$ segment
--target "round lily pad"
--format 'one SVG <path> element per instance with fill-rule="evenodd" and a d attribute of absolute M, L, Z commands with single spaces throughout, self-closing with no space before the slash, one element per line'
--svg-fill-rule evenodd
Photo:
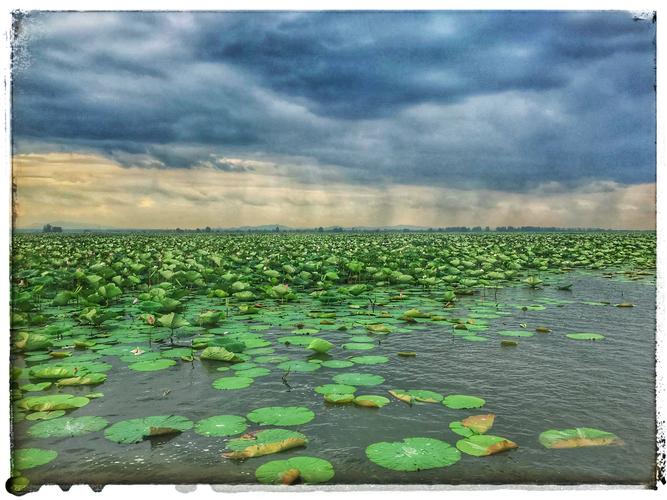
<path fill-rule="evenodd" d="M 258 467 L 255 473 L 257 479 L 260 483 L 267 484 L 292 484 L 296 482 L 300 482 L 306 484 L 316 484 L 325 482 L 331 479 L 334 475 L 334 470 L 332 464 L 325 460 L 319 458 L 303 456 L 299 456 L 284 460 L 277 460 L 268 462 Z"/>
<path fill-rule="evenodd" d="M 315 387 L 315 392 L 325 395 L 328 394 L 351 394 L 356 391 L 356 387 L 350 385 L 340 384 L 326 384 L 319 386 Z"/>
<path fill-rule="evenodd" d="M 67 410 L 69 409 L 80 408 L 88 404 L 90 400 L 85 397 L 76 397 L 69 394 L 57 394 L 53 395 L 28 397 L 18 401 L 18 407 L 28 410 L 37 411 Z"/>
<path fill-rule="evenodd" d="M 243 417 L 232 415 L 221 415 L 207 418 L 201 420 L 196 423 L 194 430 L 197 434 L 208 436 L 222 437 L 235 435 L 244 432 L 247 427 L 246 419 Z"/>
<path fill-rule="evenodd" d="M 25 419 L 30 421 L 41 420 L 48 420 L 61 417 L 67 413 L 63 410 L 56 410 L 54 411 L 39 411 L 28 414 Z"/>
<path fill-rule="evenodd" d="M 429 403 L 435 403 L 440 402 L 444 399 L 442 395 L 433 391 L 425 390 L 407 390 L 406 393 L 414 398 L 415 401 Z"/>
<path fill-rule="evenodd" d="M 346 368 L 354 365 L 355 364 L 351 361 L 343 360 L 330 360 L 322 362 L 322 366 L 324 367 L 331 368 Z"/>
<path fill-rule="evenodd" d="M 263 367 L 256 367 L 258 368 L 253 368 L 245 370 L 239 372 L 241 376 L 245 377 L 254 378 L 265 376 L 269 375 L 272 371 L 268 369 Z"/>
<path fill-rule="evenodd" d="M 312 338 L 305 336 L 285 336 L 283 337 L 279 337 L 278 340 L 280 342 L 287 345 L 294 345 L 298 346 L 307 347 L 312 342 Z"/>
<path fill-rule="evenodd" d="M 342 345 L 343 348 L 349 350 L 370 350 L 376 347 L 374 346 L 376 345 L 369 343 L 363 343 L 359 342 L 359 343 L 352 342 L 350 343 L 346 343 Z"/>
<path fill-rule="evenodd" d="M 344 373 L 334 376 L 333 380 L 338 384 L 357 386 L 372 386 L 381 384 L 384 382 L 384 378 L 378 375 L 372 374 L 351 372 L 349 373 Z"/>
<path fill-rule="evenodd" d="M 349 358 L 353 363 L 360 364 L 370 365 L 381 364 L 388 362 L 388 358 L 384 356 L 357 356 Z"/>
<path fill-rule="evenodd" d="M 256 409 L 251 412 L 247 415 L 248 420 L 263 425 L 268 425 L 287 426 L 304 424 L 312 420 L 315 415 L 311 410 L 305 407 L 294 406 L 290 407 L 278 407 L 267 407 Z"/>
<path fill-rule="evenodd" d="M 418 437 L 412 437 L 396 442 L 380 442 L 372 444 L 366 448 L 366 455 L 373 462 L 388 469 L 398 471 L 416 471 L 450 466 L 459 461 L 461 457 L 460 453 L 456 448 L 445 442 L 437 439 Z"/>
<path fill-rule="evenodd" d="M 328 393 L 324 395 L 324 400 L 329 403 L 340 404 L 344 404 L 353 402 L 355 398 L 353 394 Z"/>
<path fill-rule="evenodd" d="M 511 449 L 518 448 L 517 444 L 512 441 L 502 437 L 490 435 L 475 434 L 458 441 L 456 445 L 457 449 L 467 454 L 474 456 L 487 456 Z"/>
<path fill-rule="evenodd" d="M 277 365 L 280 369 L 293 372 L 310 372 L 315 370 L 320 369 L 320 365 L 315 363 L 310 363 L 306 361 L 298 360 L 290 360 Z"/>
<path fill-rule="evenodd" d="M 572 428 L 574 429 L 554 430 L 549 430 L 541 433 L 539 437 L 540 444 L 548 448 L 569 448 L 594 446 L 617 445 L 623 443 L 615 434 L 597 429 L 593 428 Z"/>
<path fill-rule="evenodd" d="M 17 449 L 13 452 L 13 465 L 14 469 L 19 470 L 31 469 L 48 463 L 55 459 L 58 455 L 57 451 L 37 448 L 23 448 Z"/>
<path fill-rule="evenodd" d="M 98 431 L 104 428 L 108 425 L 108 421 L 102 417 L 94 416 L 84 416 L 82 417 L 60 418 L 40 422 L 35 424 L 31 427 L 27 431 L 30 436 L 40 438 L 63 437 L 70 437 L 79 436 Z"/>
<path fill-rule="evenodd" d="M 233 439 L 227 443 L 227 448 L 231 451 L 224 454 L 225 457 L 235 459 L 244 459 L 276 453 L 290 449 L 307 445 L 307 439 L 303 434 L 285 429 L 268 429 Z"/>
<path fill-rule="evenodd" d="M 275 363 L 283 363 L 281 362 L 289 361 L 289 357 L 284 355 L 266 355 L 264 356 L 258 356 L 254 358 L 254 362 L 263 364 L 268 363 L 272 364 Z"/>
<path fill-rule="evenodd" d="M 169 359 L 159 358 L 161 359 L 157 359 L 148 361 L 142 361 L 128 365 L 131 370 L 145 372 L 162 370 L 170 367 L 176 365 L 176 361 Z"/>
<path fill-rule="evenodd" d="M 128 444 L 137 443 L 149 437 L 179 433 L 191 429 L 194 425 L 192 421 L 182 416 L 168 415 L 166 416 L 152 416 L 143 418 L 133 419 L 117 422 L 106 429 L 104 434 L 106 439 L 121 444 Z"/>
<path fill-rule="evenodd" d="M 224 377 L 216 379 L 212 384 L 215 389 L 222 390 L 233 390 L 242 389 L 247 387 L 251 385 L 254 381 L 254 379 L 250 377 L 236 376 L 230 377 Z"/>
<path fill-rule="evenodd" d="M 20 387 L 20 390 L 24 392 L 39 392 L 47 389 L 51 387 L 52 383 L 53 382 L 41 382 L 43 383 L 31 384 L 27 384 Z"/>
<path fill-rule="evenodd" d="M 603 335 L 596 333 L 591 333 L 588 332 L 584 333 L 571 333 L 566 335 L 568 338 L 576 340 L 601 340 L 605 338 Z"/>
<path fill-rule="evenodd" d="M 472 396 L 464 395 L 449 395 L 443 399 L 442 404 L 448 408 L 457 409 L 465 409 L 480 408 L 485 404 L 485 400 L 481 398 Z"/>
<path fill-rule="evenodd" d="M 376 395 L 361 395 L 356 397 L 355 397 L 353 401 L 355 405 L 363 407 L 378 408 L 383 407 L 391 401 L 387 398 L 382 396 Z"/>

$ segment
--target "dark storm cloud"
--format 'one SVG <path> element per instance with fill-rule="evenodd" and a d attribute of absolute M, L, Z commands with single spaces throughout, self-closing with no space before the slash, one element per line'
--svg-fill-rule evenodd
<path fill-rule="evenodd" d="M 17 42 L 13 87 L 13 132 L 17 152 L 56 150 L 98 152 L 125 165 L 182 168 L 205 165 L 239 171 L 238 165 L 218 161 L 220 157 L 282 159 L 289 171 L 302 182 L 318 182 L 317 169 L 333 171 L 351 183 L 405 183 L 521 190 L 554 181 L 568 187 L 598 179 L 626 183 L 653 182 L 655 175 L 654 25 L 646 21 L 634 22 L 630 13 L 478 12 L 381 13 L 34 13 L 24 19 Z"/>

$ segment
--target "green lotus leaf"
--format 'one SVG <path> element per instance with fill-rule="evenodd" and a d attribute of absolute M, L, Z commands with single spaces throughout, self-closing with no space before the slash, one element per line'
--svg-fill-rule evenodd
<path fill-rule="evenodd" d="M 603 335 L 596 333 L 590 333 L 574 333 L 566 334 L 566 337 L 576 340 L 601 340 L 605 338 Z"/>
<path fill-rule="evenodd" d="M 256 367 L 258 368 L 253 368 L 245 370 L 238 374 L 244 377 L 255 378 L 265 376 L 271 374 L 271 370 L 263 367 Z"/>
<path fill-rule="evenodd" d="M 324 395 L 324 400 L 329 403 L 340 404 L 345 404 L 353 402 L 355 398 L 353 394 L 344 394 L 332 393 L 328 393 Z"/>
<path fill-rule="evenodd" d="M 28 435 L 38 438 L 50 438 L 54 437 L 58 438 L 79 436 L 104 429 L 108 425 L 108 421 L 102 417 L 92 416 L 81 416 L 83 417 L 59 418 L 39 422 L 28 429 Z"/>
<path fill-rule="evenodd" d="M 56 385 L 60 387 L 64 386 L 96 385 L 100 384 L 106 381 L 107 375 L 103 373 L 90 373 L 77 377 L 65 378 L 58 381 Z"/>
<path fill-rule="evenodd" d="M 254 358 L 254 362 L 259 363 L 268 363 L 272 364 L 286 362 L 284 361 L 289 361 L 290 357 L 283 355 L 268 355 L 264 356 L 258 356 Z"/>
<path fill-rule="evenodd" d="M 622 440 L 612 433 L 593 428 L 572 428 L 574 429 L 554 430 L 549 430 L 541 433 L 539 437 L 540 444 L 548 448 L 568 448 L 598 446 L 615 445 L 623 444 Z"/>
<path fill-rule="evenodd" d="M 312 420 L 315 415 L 311 410 L 305 407 L 294 406 L 290 407 L 278 407 L 265 407 L 256 409 L 250 412 L 247 416 L 248 420 L 258 424 L 265 425 L 287 426 L 304 424 Z"/>
<path fill-rule="evenodd" d="M 356 387 L 350 385 L 338 384 L 327 384 L 315 387 L 315 392 L 325 395 L 330 394 L 351 394 L 356 392 Z"/>
<path fill-rule="evenodd" d="M 194 429 L 197 434 L 206 436 L 223 437 L 230 436 L 242 433 L 247 429 L 246 419 L 242 417 L 233 415 L 220 415 L 206 418 L 197 422 Z"/>
<path fill-rule="evenodd" d="M 233 376 L 231 377 L 224 377 L 216 379 L 212 384 L 215 389 L 222 390 L 233 390 L 242 389 L 247 387 L 251 385 L 254 381 L 254 379 L 250 377 Z"/>
<path fill-rule="evenodd" d="M 260 483 L 267 484 L 292 484 L 296 482 L 300 482 L 306 484 L 319 484 L 330 480 L 334 475 L 334 470 L 332 464 L 325 460 L 319 458 L 303 456 L 299 456 L 284 460 L 276 460 L 265 463 L 258 468 L 255 473 L 257 479 Z"/>
<path fill-rule="evenodd" d="M 475 434 L 458 441 L 456 446 L 460 451 L 473 456 L 486 456 L 502 452 L 511 449 L 517 448 L 519 446 L 512 441 L 501 437 L 490 435 Z"/>
<path fill-rule="evenodd" d="M 432 391 L 426 390 L 407 390 L 406 393 L 414 398 L 415 401 L 429 403 L 435 403 L 443 401 L 443 396 L 440 394 Z"/>
<path fill-rule="evenodd" d="M 58 455 L 57 451 L 37 448 L 22 448 L 14 450 L 12 455 L 13 461 L 13 468 L 17 470 L 24 470 L 34 468 L 48 463 L 55 459 Z"/>
<path fill-rule="evenodd" d="M 79 370 L 76 366 L 56 365 L 51 366 L 47 365 L 39 365 L 30 369 L 29 374 L 31 377 L 39 379 L 56 379 L 67 378 L 76 376 Z"/>
<path fill-rule="evenodd" d="M 179 359 L 185 356 L 190 356 L 192 353 L 192 349 L 188 347 L 177 347 L 179 348 L 174 348 L 163 351 L 159 354 L 164 358 L 175 359 Z"/>
<path fill-rule="evenodd" d="M 382 364 L 387 362 L 390 360 L 384 356 L 357 356 L 349 358 L 353 363 L 360 364 L 369 365 Z"/>
<path fill-rule="evenodd" d="M 143 372 L 153 371 L 157 371 L 162 370 L 168 368 L 177 364 L 175 360 L 169 359 L 160 358 L 155 360 L 135 363 L 128 365 L 131 370 Z"/>
<path fill-rule="evenodd" d="M 312 338 L 305 336 L 285 336 L 277 338 L 277 340 L 282 343 L 286 345 L 293 345 L 305 347 L 308 347 L 312 341 Z"/>
<path fill-rule="evenodd" d="M 364 373 L 351 372 L 347 373 L 344 373 L 334 376 L 333 379 L 337 384 L 356 386 L 372 386 L 381 384 L 384 382 L 384 378 L 378 375 Z"/>
<path fill-rule="evenodd" d="M 126 420 L 115 423 L 106 429 L 104 433 L 106 439 L 121 444 L 131 444 L 140 442 L 145 439 L 155 436 L 166 435 L 178 433 L 191 429 L 194 425 L 192 421 L 182 416 L 168 415 L 164 416 L 155 416 Z"/>
<path fill-rule="evenodd" d="M 356 397 L 355 397 L 353 401 L 355 405 L 363 407 L 379 408 L 389 403 L 391 401 L 387 398 L 382 396 L 376 395 L 361 395 Z"/>
<path fill-rule="evenodd" d="M 326 340 L 319 338 L 314 338 L 307 347 L 307 348 L 315 351 L 321 353 L 325 353 L 334 347 L 334 344 Z"/>
<path fill-rule="evenodd" d="M 472 396 L 464 395 L 449 395 L 442 400 L 442 404 L 448 408 L 457 409 L 467 409 L 480 408 L 485 404 L 485 400 L 481 398 Z"/>
<path fill-rule="evenodd" d="M 55 410 L 53 411 L 39 411 L 31 413 L 26 415 L 25 419 L 30 421 L 41 420 L 48 420 L 61 417 L 67 413 L 63 410 Z"/>
<path fill-rule="evenodd" d="M 355 364 L 351 361 L 343 360 L 330 360 L 322 362 L 323 367 L 339 369 L 337 368 L 346 368 L 354 365 Z"/>
<path fill-rule="evenodd" d="M 17 350 L 26 352 L 37 351 L 50 348 L 52 346 L 52 342 L 50 338 L 46 336 L 34 333 L 20 332 L 17 335 L 17 339 L 14 343 L 13 347 Z"/>
<path fill-rule="evenodd" d="M 372 444 L 366 448 L 366 455 L 371 461 L 384 468 L 397 471 L 414 471 L 445 467 L 449 466 L 459 461 L 461 457 L 460 453 L 456 448 L 445 442 L 437 439 L 418 437 L 412 437 L 396 442 L 380 442 Z"/>
<path fill-rule="evenodd" d="M 229 351 L 223 347 L 207 347 L 201 352 L 200 359 L 205 359 L 219 361 L 225 361 L 230 362 L 234 361 L 238 359 L 235 353 Z"/>
<path fill-rule="evenodd" d="M 313 335 L 319 333 L 319 329 L 309 328 L 301 328 L 291 331 L 292 335 Z"/>
<path fill-rule="evenodd" d="M 376 347 L 375 346 L 374 344 L 357 342 L 349 342 L 351 343 L 346 343 L 342 345 L 343 348 L 349 350 L 370 350 Z"/>
<path fill-rule="evenodd" d="M 64 410 L 80 408 L 88 404 L 90 400 L 85 397 L 77 397 L 67 394 L 58 394 L 54 395 L 29 397 L 22 399 L 17 402 L 18 407 L 28 410 L 35 411 L 41 411 Z"/>
<path fill-rule="evenodd" d="M 41 382 L 43 383 L 31 384 L 27 384 L 20 387 L 20 390 L 24 392 L 39 392 L 47 389 L 51 387 L 52 386 L 52 382 Z"/>
<path fill-rule="evenodd" d="M 319 369 L 321 365 L 300 360 L 291 360 L 278 364 L 277 367 L 283 370 L 288 370 L 292 372 L 310 372 Z"/>
<path fill-rule="evenodd" d="M 476 434 L 473 430 L 463 425 L 461 421 L 454 421 L 449 424 L 449 428 L 455 433 L 464 437 L 468 437 L 472 436 Z"/>
<path fill-rule="evenodd" d="M 306 437 L 300 433 L 283 429 L 268 429 L 236 438 L 228 442 L 227 447 L 231 451 L 223 454 L 225 457 L 233 459 L 243 459 L 267 455 L 299 447 L 305 446 L 308 442 Z"/>

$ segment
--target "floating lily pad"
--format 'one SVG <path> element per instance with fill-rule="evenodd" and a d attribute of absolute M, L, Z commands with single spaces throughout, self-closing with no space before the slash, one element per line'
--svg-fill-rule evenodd
<path fill-rule="evenodd" d="M 258 368 L 253 368 L 245 370 L 238 374 L 244 377 L 255 378 L 266 376 L 270 374 L 272 370 L 262 367 L 256 367 Z"/>
<path fill-rule="evenodd" d="M 247 427 L 246 419 L 242 417 L 233 415 L 220 415 L 206 418 L 197 422 L 195 426 L 194 431 L 198 434 L 206 436 L 223 437 L 239 434 L 245 431 Z"/>
<path fill-rule="evenodd" d="M 289 357 L 284 355 L 267 355 L 265 356 L 258 356 L 254 358 L 254 362 L 262 364 L 267 363 L 272 364 L 277 363 L 281 363 L 287 361 L 289 361 Z"/>
<path fill-rule="evenodd" d="M 131 370 L 143 372 L 157 371 L 162 370 L 168 368 L 177 364 L 175 360 L 169 359 L 157 359 L 155 360 L 142 362 L 142 361 L 128 365 Z"/>
<path fill-rule="evenodd" d="M 325 395 L 328 394 L 351 394 L 356 391 L 356 387 L 350 385 L 342 384 L 326 384 L 319 386 L 315 387 L 315 392 Z"/>
<path fill-rule="evenodd" d="M 442 404 L 448 408 L 457 409 L 465 409 L 480 408 L 485 404 L 485 400 L 481 398 L 472 396 L 464 395 L 449 395 L 443 399 Z"/>
<path fill-rule="evenodd" d="M 493 425 L 495 419 L 495 415 L 491 414 L 487 414 L 485 415 L 478 415 L 470 416 L 466 418 L 461 421 L 462 425 L 470 429 L 474 432 L 478 434 L 482 434 L 488 431 Z"/>
<path fill-rule="evenodd" d="M 27 432 L 30 436 L 38 438 L 65 437 L 70 437 L 79 436 L 104 429 L 108 425 L 108 421 L 102 417 L 94 416 L 83 416 L 81 417 L 59 418 L 40 422 L 29 428 Z"/>
<path fill-rule="evenodd" d="M 388 362 L 390 360 L 384 356 L 355 356 L 350 358 L 353 363 L 360 364 L 370 365 L 381 364 Z"/>
<path fill-rule="evenodd" d="M 77 397 L 67 394 L 58 394 L 54 395 L 28 397 L 18 401 L 18 406 L 24 409 L 34 411 L 69 410 L 68 409 L 80 408 L 88 404 L 90 400 L 85 397 Z"/>
<path fill-rule="evenodd" d="M 308 344 L 307 348 L 315 351 L 320 353 L 324 353 L 328 351 L 334 347 L 334 344 L 326 340 L 319 338 L 315 338 Z"/>
<path fill-rule="evenodd" d="M 144 418 L 133 419 L 117 422 L 106 429 L 104 434 L 106 439 L 122 444 L 131 444 L 140 442 L 145 439 L 151 437 L 179 433 L 191 429 L 194 425 L 192 421 L 182 416 L 169 415 L 165 416 L 152 416 Z"/>
<path fill-rule="evenodd" d="M 345 404 L 353 402 L 355 398 L 353 394 L 328 393 L 324 395 L 324 400 L 329 403 L 340 404 Z"/>
<path fill-rule="evenodd" d="M 58 456 L 57 452 L 53 450 L 34 448 L 21 448 L 14 451 L 12 455 L 13 459 L 13 468 L 17 470 L 25 470 L 44 465 L 52 461 Z"/>
<path fill-rule="evenodd" d="M 48 420 L 61 417 L 67 413 L 63 410 L 55 410 L 53 411 L 39 411 L 31 413 L 26 415 L 25 419 L 30 421 L 41 420 Z"/>
<path fill-rule="evenodd" d="M 361 395 L 356 397 L 355 397 L 353 401 L 355 405 L 363 407 L 379 408 L 384 406 L 391 401 L 387 398 L 382 396 L 376 395 Z"/>
<path fill-rule="evenodd" d="M 106 381 L 107 375 L 103 373 L 89 373 L 91 374 L 81 375 L 83 376 L 60 379 L 56 384 L 58 387 L 67 386 L 97 385 L 102 383 Z"/>
<path fill-rule="evenodd" d="M 456 445 L 457 449 L 467 454 L 475 456 L 486 456 L 498 453 L 519 447 L 516 443 L 508 439 L 496 436 L 479 434 L 475 434 L 458 441 Z"/>
<path fill-rule="evenodd" d="M 623 444 L 622 440 L 612 433 L 592 428 L 572 428 L 574 429 L 554 430 L 549 430 L 541 433 L 539 437 L 540 444 L 548 448 L 569 448 L 594 446 L 617 445 Z"/>
<path fill-rule="evenodd" d="M 322 366 L 324 367 L 331 368 L 346 368 L 354 365 L 355 364 L 351 361 L 343 360 L 330 360 L 322 362 Z"/>
<path fill-rule="evenodd" d="M 223 454 L 225 457 L 233 459 L 243 459 L 267 455 L 306 445 L 308 441 L 304 435 L 300 433 L 283 429 L 269 429 L 253 433 L 231 440 L 226 447 L 231 451 Z"/>
<path fill-rule="evenodd" d="M 257 479 L 260 483 L 267 484 L 293 484 L 296 482 L 301 482 L 305 484 L 319 484 L 330 480 L 334 475 L 334 469 L 330 462 L 322 459 L 313 457 L 300 456 L 284 460 L 271 461 L 259 466 L 255 473 Z"/>
<path fill-rule="evenodd" d="M 342 345 L 343 348 L 349 350 L 370 350 L 376 347 L 375 346 L 374 344 L 366 343 L 358 343 L 352 342 L 350 343 L 346 343 Z"/>
<path fill-rule="evenodd" d="M 290 407 L 283 407 L 277 406 L 275 407 L 267 407 L 256 409 L 251 412 L 247 415 L 248 420 L 263 425 L 289 426 L 294 425 L 300 425 L 311 421 L 315 415 L 311 410 L 305 407 L 294 406 Z"/>
<path fill-rule="evenodd" d="M 242 389 L 247 387 L 251 385 L 254 381 L 254 379 L 250 377 L 236 376 L 230 377 L 224 377 L 216 379 L 212 384 L 215 389 L 222 390 L 233 390 Z"/>
<path fill-rule="evenodd" d="M 309 372 L 314 371 L 320 368 L 320 365 L 315 363 L 310 363 L 306 361 L 298 360 L 291 360 L 279 364 L 278 367 L 283 370 L 288 370 L 292 372 Z"/>
<path fill-rule="evenodd" d="M 412 437 L 396 442 L 381 442 L 372 444 L 366 448 L 366 455 L 374 463 L 388 469 L 398 471 L 414 471 L 445 467 L 449 466 L 459 461 L 461 457 L 460 453 L 456 448 L 445 442 L 437 439 L 418 437 Z"/>
<path fill-rule="evenodd" d="M 333 380 L 338 384 L 357 386 L 372 386 L 381 384 L 384 382 L 384 378 L 379 375 L 364 373 L 349 372 L 351 373 L 344 373 L 334 376 Z"/>
<path fill-rule="evenodd" d="M 235 353 L 229 351 L 223 347 L 217 347 L 208 347 L 203 350 L 200 355 L 200 359 L 212 360 L 217 361 L 233 361 L 237 359 L 237 357 Z"/>
<path fill-rule="evenodd" d="M 279 336 L 278 341 L 286 345 L 294 345 L 298 346 L 307 347 L 312 341 L 311 337 L 305 336 L 285 336 L 280 338 Z"/>
<path fill-rule="evenodd" d="M 571 333 L 566 335 L 568 338 L 576 340 L 590 340 L 594 341 L 597 340 L 601 340 L 605 338 L 603 335 L 597 333 L 588 332 L 584 333 Z"/>
<path fill-rule="evenodd" d="M 435 403 L 440 402 L 444 399 L 442 395 L 433 391 L 425 390 L 407 390 L 407 394 L 413 397 L 415 401 L 429 403 Z"/>
<path fill-rule="evenodd" d="M 39 392 L 47 389 L 51 387 L 52 383 L 53 382 L 41 382 L 43 383 L 31 384 L 27 384 L 20 387 L 20 390 L 24 392 Z"/>

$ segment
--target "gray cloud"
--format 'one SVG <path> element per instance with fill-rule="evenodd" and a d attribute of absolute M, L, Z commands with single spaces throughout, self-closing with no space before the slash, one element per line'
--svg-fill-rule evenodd
<path fill-rule="evenodd" d="M 378 12 L 368 13 L 33 13 L 20 20 L 20 35 L 14 45 L 13 126 L 15 152 L 79 151 L 101 154 L 129 167 L 182 168 L 205 165 L 236 172 L 246 167 L 217 161 L 218 157 L 269 160 L 300 182 L 316 183 L 333 176 L 355 183 L 436 185 L 521 191 L 545 184 L 567 188 L 595 180 L 634 184 L 655 180 L 654 25 L 622 12 Z"/>

